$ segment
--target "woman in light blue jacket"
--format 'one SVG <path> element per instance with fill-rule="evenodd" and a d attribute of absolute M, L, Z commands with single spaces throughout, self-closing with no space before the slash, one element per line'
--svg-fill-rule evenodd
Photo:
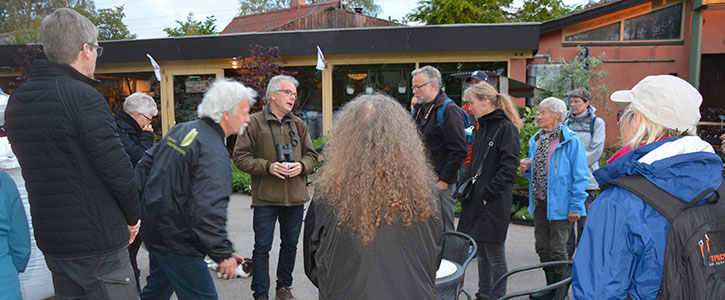
<path fill-rule="evenodd" d="M 541 128 L 529 141 L 529 158 L 521 161 L 521 171 L 529 180 L 529 213 L 534 216 L 535 236 L 535 247 L 542 263 L 552 261 L 563 261 L 568 259 L 566 245 L 571 229 L 570 224 L 586 214 L 583 203 L 587 197 L 586 189 L 589 182 L 588 169 L 585 148 L 575 133 L 562 123 L 566 115 L 566 105 L 558 98 L 550 97 L 539 103 L 539 115 L 537 119 Z M 564 268 L 544 268 L 547 284 L 559 281 L 565 272 Z M 530 299 L 553 299 L 555 290 L 531 295 Z"/>
<path fill-rule="evenodd" d="M 7 299 L 22 299 L 19 280 L 18 273 L 24 271 L 30 257 L 30 240 L 28 224 L 24 209 L 15 184 L 11 177 L 2 171 L 0 171 L 0 287 L 2 287 L 2 294 L 0 298 Z"/>

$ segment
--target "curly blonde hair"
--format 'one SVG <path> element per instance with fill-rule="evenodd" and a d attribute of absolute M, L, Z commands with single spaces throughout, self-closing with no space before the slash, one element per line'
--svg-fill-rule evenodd
<path fill-rule="evenodd" d="M 332 127 L 328 142 L 324 148 L 325 164 L 322 168 L 316 189 L 316 198 L 324 201 L 334 209 L 338 217 L 337 228 L 348 229 L 366 245 L 374 240 L 377 228 L 384 222 L 389 225 L 399 220 L 406 227 L 417 221 L 422 221 L 438 215 L 438 204 L 434 189 L 435 177 L 427 158 L 421 138 L 408 112 L 394 98 L 381 94 L 358 96 L 341 109 Z"/>

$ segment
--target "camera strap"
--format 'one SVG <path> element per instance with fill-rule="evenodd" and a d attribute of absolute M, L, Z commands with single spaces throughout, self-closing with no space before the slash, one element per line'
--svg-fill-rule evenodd
<path fill-rule="evenodd" d="M 293 147 L 297 145 L 293 138 L 294 132 L 291 123 L 288 123 L 290 135 L 290 140 L 292 141 L 289 143 L 293 145 Z M 271 136 L 272 134 L 273 143 L 276 147 L 277 144 L 274 131 L 271 125 L 269 120 L 268 119 L 267 123 L 270 130 Z M 298 129 L 297 135 L 300 136 L 299 129 Z M 283 124 L 281 124 L 281 127 L 283 127 Z M 298 124 L 297 124 L 298 126 L 300 125 Z"/>

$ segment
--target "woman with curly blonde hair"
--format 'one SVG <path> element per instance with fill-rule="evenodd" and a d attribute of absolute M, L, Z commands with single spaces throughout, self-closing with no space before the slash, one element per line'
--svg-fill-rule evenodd
<path fill-rule="evenodd" d="M 434 299 L 435 274 L 442 256 L 443 230 L 435 190 L 436 178 L 427 160 L 423 144 L 409 114 L 398 102 L 386 95 L 362 95 L 345 105 L 339 113 L 331 131 L 329 141 L 325 148 L 325 164 L 317 184 L 314 198 L 308 209 L 304 231 L 305 273 L 319 289 L 319 299 Z"/>

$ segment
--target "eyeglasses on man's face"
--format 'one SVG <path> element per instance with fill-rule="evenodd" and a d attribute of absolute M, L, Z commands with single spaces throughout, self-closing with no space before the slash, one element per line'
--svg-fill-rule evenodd
<path fill-rule="evenodd" d="M 432 82 L 428 82 L 424 83 L 420 85 L 414 85 L 413 88 L 415 90 L 419 90 L 423 87 L 431 83 Z"/>
<path fill-rule="evenodd" d="M 86 43 L 87 45 L 96 49 L 97 53 L 97 57 L 100 57 L 103 53 L 103 47 L 89 43 Z"/>
<path fill-rule="evenodd" d="M 296 98 L 297 98 L 298 94 L 290 90 L 286 89 L 279 89 L 281 90 L 277 90 L 277 92 L 281 92 L 286 94 L 291 97 Z"/>

